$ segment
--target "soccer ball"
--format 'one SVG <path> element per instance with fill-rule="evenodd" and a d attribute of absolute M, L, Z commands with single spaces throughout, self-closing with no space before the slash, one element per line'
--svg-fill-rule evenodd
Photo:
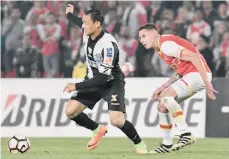
<path fill-rule="evenodd" d="M 19 153 L 23 153 L 27 152 L 30 148 L 31 146 L 30 142 L 28 138 L 24 136 L 20 136 L 16 135 L 16 136 L 11 137 L 8 142 L 8 146 L 10 153 L 16 154 Z"/>

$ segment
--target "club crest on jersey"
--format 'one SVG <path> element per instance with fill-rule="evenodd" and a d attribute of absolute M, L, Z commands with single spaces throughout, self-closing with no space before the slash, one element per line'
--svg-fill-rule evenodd
<path fill-rule="evenodd" d="M 180 59 L 175 58 L 174 60 L 173 58 L 172 65 L 173 67 L 177 68 L 180 64 Z"/>
<path fill-rule="evenodd" d="M 113 51 L 112 53 L 112 48 L 107 48 L 107 57 L 112 57 Z"/>

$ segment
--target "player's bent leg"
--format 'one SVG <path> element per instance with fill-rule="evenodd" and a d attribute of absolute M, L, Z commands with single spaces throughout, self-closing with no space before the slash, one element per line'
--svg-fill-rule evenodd
<path fill-rule="evenodd" d="M 196 140 L 196 139 L 191 133 L 188 129 L 188 127 L 184 116 L 183 111 L 180 106 L 175 99 L 175 98 L 177 95 L 175 90 L 171 87 L 170 87 L 166 90 L 160 95 L 161 99 L 161 101 L 165 106 L 173 117 L 174 121 L 181 133 L 181 136 L 178 142 L 179 143 L 174 144 L 172 148 L 174 151 L 182 148 L 195 142 Z"/>
<path fill-rule="evenodd" d="M 124 133 L 125 133 L 128 138 L 132 140 L 135 145 L 136 151 L 136 153 L 143 154 L 148 152 L 146 144 L 143 142 L 137 132 L 132 123 L 131 123 L 125 119 L 125 114 L 123 112 L 119 111 L 111 111 L 110 109 L 109 113 L 112 126 L 113 125 L 117 127 Z"/>
<path fill-rule="evenodd" d="M 75 100 L 69 100 L 67 103 L 66 107 L 65 108 L 65 113 L 67 116 L 67 117 L 71 119 L 77 116 L 84 111 L 87 107 L 79 102 Z"/>
<path fill-rule="evenodd" d="M 87 145 L 87 149 L 90 150 L 91 150 L 95 149 L 98 145 L 100 140 L 107 130 L 108 129 L 104 126 L 100 125 L 100 126 L 95 122 L 88 117 L 84 112 L 83 114 L 83 110 L 87 108 L 87 107 L 78 101 L 76 100 L 69 100 L 65 108 L 65 113 L 70 119 L 74 121 L 79 125 L 86 128 L 91 130 L 93 131 L 93 135 L 92 138 Z"/>
<path fill-rule="evenodd" d="M 173 144 L 172 141 L 173 136 L 172 135 L 172 118 L 167 109 L 164 105 L 164 104 L 160 102 L 158 105 L 159 121 L 160 128 L 162 132 L 162 136 L 163 140 L 161 144 L 155 149 L 149 152 L 152 153 L 156 154 L 159 153 L 168 153 L 172 151 Z"/>
<path fill-rule="evenodd" d="M 83 110 L 87 108 L 87 107 L 78 101 L 74 100 L 69 100 L 69 101 L 66 106 L 65 108 L 65 112 L 66 114 L 69 118 L 70 119 L 74 121 L 79 125 L 86 128 L 91 130 L 93 131 L 97 129 L 98 128 L 98 124 L 92 120 L 84 113 L 83 114 Z"/>

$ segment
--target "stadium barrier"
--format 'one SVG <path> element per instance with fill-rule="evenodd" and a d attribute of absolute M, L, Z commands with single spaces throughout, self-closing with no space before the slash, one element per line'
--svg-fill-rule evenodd
<path fill-rule="evenodd" d="M 218 78 L 213 80 L 213 84 L 216 90 L 219 91 L 219 94 L 217 94 L 217 98 L 215 101 L 207 100 L 207 107 L 206 126 L 206 136 L 209 137 L 229 137 L 229 79 L 222 78 Z"/>
<path fill-rule="evenodd" d="M 75 82 L 78 80 L 66 79 L 2 79 L 1 108 L 1 134 L 3 137 L 7 137 L 18 134 L 24 135 L 30 137 L 87 137 L 91 136 L 91 132 L 84 128 L 78 126 L 73 122 L 67 119 L 66 115 L 64 113 L 64 106 L 67 100 L 70 98 L 71 94 L 61 92 L 66 83 L 71 81 Z M 158 123 L 159 120 L 157 112 L 157 102 L 151 100 L 151 96 L 153 91 L 167 80 L 167 78 L 128 78 L 126 81 L 126 101 L 127 119 L 134 124 L 142 137 L 161 137 L 161 132 Z M 182 105 L 186 118 L 187 123 L 194 134 L 199 138 L 205 138 L 206 108 L 206 98 L 205 91 L 202 91 L 186 101 Z M 107 105 L 105 101 L 101 100 L 97 104 L 93 110 L 86 110 L 86 113 L 93 119 L 102 124 L 107 125 L 109 129 L 107 136 L 110 137 L 124 137 L 124 135 L 121 131 L 110 124 L 107 108 Z M 178 129 L 174 128 L 175 135 Z"/>

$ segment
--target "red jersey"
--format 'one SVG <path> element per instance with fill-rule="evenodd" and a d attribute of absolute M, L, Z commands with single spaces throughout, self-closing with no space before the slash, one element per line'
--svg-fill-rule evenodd
<path fill-rule="evenodd" d="M 159 39 L 160 46 L 160 50 L 158 53 L 162 60 L 172 67 L 175 71 L 182 75 L 189 74 L 187 73 L 194 72 L 199 72 L 191 62 L 182 60 L 180 59 L 182 56 L 182 48 L 185 48 L 189 50 L 194 53 L 198 54 L 204 64 L 205 68 L 207 72 L 211 72 L 211 71 L 202 55 L 200 53 L 195 47 L 192 43 L 184 39 L 174 35 L 161 35 Z"/>

